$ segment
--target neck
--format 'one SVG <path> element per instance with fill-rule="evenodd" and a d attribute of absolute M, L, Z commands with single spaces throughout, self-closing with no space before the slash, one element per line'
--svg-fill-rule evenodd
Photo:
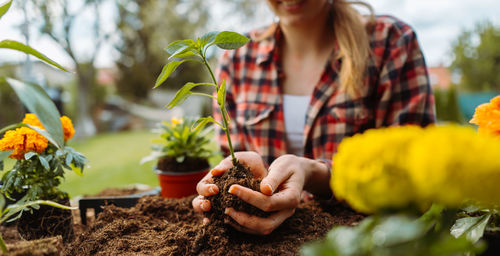
<path fill-rule="evenodd" d="M 332 48 L 334 39 L 331 20 L 328 17 L 328 12 L 326 9 L 320 16 L 313 20 L 299 24 L 280 24 L 281 29 L 284 37 L 283 44 L 284 50 L 286 53 L 300 58 L 306 55 L 313 54 L 318 54 L 322 53 L 326 50 L 330 50 Z"/>

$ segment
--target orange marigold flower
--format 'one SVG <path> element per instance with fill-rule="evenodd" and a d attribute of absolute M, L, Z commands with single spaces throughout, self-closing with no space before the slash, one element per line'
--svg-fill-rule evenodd
<path fill-rule="evenodd" d="M 64 135 L 64 140 L 66 141 L 70 139 L 74 136 L 75 132 L 74 127 L 70 118 L 66 116 L 62 116 L 60 119 L 62 124 Z"/>
<path fill-rule="evenodd" d="M 61 116 L 60 119 L 62 125 L 64 136 L 64 140 L 66 141 L 72 138 L 73 137 L 75 132 L 74 127 L 70 118 L 66 116 Z M 26 124 L 27 124 L 45 129 L 44 127 L 35 114 L 29 113 L 25 115 L 25 117 L 22 122 Z"/>
<path fill-rule="evenodd" d="M 8 157 L 16 159 L 23 159 L 25 153 L 32 151 L 39 153 L 41 153 L 47 148 L 48 144 L 48 140 L 43 136 L 34 130 L 27 127 L 22 127 L 14 130 L 10 130 L 5 133 L 3 138 L 0 141 L 0 150 L 5 151 L 14 150 L 14 152 Z"/>
<path fill-rule="evenodd" d="M 35 126 L 44 129 L 43 125 L 42 124 L 39 120 L 37 116 L 36 115 L 31 113 L 27 113 L 25 116 L 25 117 L 22 122 L 22 123 L 32 125 L 30 126 Z"/>
<path fill-rule="evenodd" d="M 479 105 L 476 109 L 472 119 L 468 122 L 479 125 L 477 132 L 487 134 L 495 134 L 500 135 L 500 95 L 493 98 L 490 102 Z"/>

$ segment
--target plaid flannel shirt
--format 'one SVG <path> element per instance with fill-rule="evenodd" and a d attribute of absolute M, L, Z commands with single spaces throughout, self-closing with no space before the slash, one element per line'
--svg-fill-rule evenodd
<path fill-rule="evenodd" d="M 303 86 L 315 86 L 307 111 L 304 132 L 304 156 L 314 159 L 324 159 L 331 160 L 343 138 L 359 133 L 371 128 L 409 124 L 424 126 L 434 122 L 434 100 L 431 90 L 424 58 L 418 43 L 416 35 L 410 26 L 390 16 L 378 16 L 375 20 L 373 31 L 370 36 L 370 44 L 373 55 L 368 65 L 365 78 L 365 84 L 359 96 L 351 97 L 346 93 L 339 90 L 338 72 L 342 59 L 334 59 L 338 51 L 336 47 L 318 83 Z M 230 135 L 235 151 L 255 151 L 261 155 L 266 163 L 270 164 L 276 158 L 287 153 L 286 138 L 280 81 L 279 41 L 281 35 L 278 30 L 273 36 L 257 42 L 251 41 L 243 47 L 233 51 L 225 51 L 220 59 L 217 75 L 219 81 L 225 80 L 227 89 L 226 106 L 230 119 Z M 218 134 L 222 149 L 228 154 L 227 139 L 223 131 L 219 129 Z M 215 120 L 220 122 L 222 117 L 215 106 Z"/>

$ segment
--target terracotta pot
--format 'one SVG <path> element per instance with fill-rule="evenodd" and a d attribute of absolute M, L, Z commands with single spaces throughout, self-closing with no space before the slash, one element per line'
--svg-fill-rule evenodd
<path fill-rule="evenodd" d="M 161 193 L 162 197 L 167 198 L 180 198 L 192 195 L 197 193 L 196 188 L 197 183 L 208 173 L 209 169 L 208 168 L 200 171 L 188 172 L 170 172 L 158 170 L 155 170 L 159 179 L 161 189 Z"/>

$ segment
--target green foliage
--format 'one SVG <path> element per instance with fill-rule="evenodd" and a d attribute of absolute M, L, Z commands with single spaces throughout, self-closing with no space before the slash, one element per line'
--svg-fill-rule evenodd
<path fill-rule="evenodd" d="M 0 191 L 7 196 L 16 191 L 21 193 L 26 187 L 28 190 L 25 199 L 29 201 L 35 200 L 41 198 L 54 198 L 51 196 L 60 196 L 65 194 L 57 190 L 60 180 L 64 174 L 64 169 L 72 169 L 69 165 L 73 164 L 76 168 L 83 169 L 85 162 L 87 161 L 85 157 L 69 147 L 65 147 L 63 131 L 58 110 L 46 92 L 38 85 L 24 82 L 9 78 L 2 78 L 5 82 L 13 88 L 18 97 L 27 109 L 36 115 L 46 130 L 23 124 L 16 124 L 7 128 L 12 129 L 24 125 L 34 129 L 48 139 L 51 143 L 45 151 L 41 154 L 30 152 L 25 155 L 25 159 L 17 161 L 13 168 L 5 173 L 2 177 L 3 184 Z M 55 67 L 68 72 L 67 70 L 41 53 L 30 47 L 18 42 L 10 40 L 4 40 L 0 42 L 0 48 L 5 48 L 15 50 L 31 55 Z M 0 6 L 0 16 L 3 16 L 10 6 L 12 1 L 10 1 Z M 9 152 L 3 152 L 0 155 L 0 170 L 3 170 L 3 160 Z"/>
<path fill-rule="evenodd" d="M 0 48 L 12 49 L 23 52 L 30 55 L 34 56 L 43 61 L 60 69 L 64 71 L 69 72 L 69 71 L 60 65 L 34 49 L 29 46 L 23 44 L 19 42 L 12 40 L 4 40 L 0 42 Z"/>
<path fill-rule="evenodd" d="M 451 228 L 451 234 L 455 237 L 464 237 L 473 243 L 475 243 L 480 240 L 483 236 L 485 231 L 497 232 L 500 231 L 500 222 L 499 224 L 500 216 L 497 210 L 484 209 L 474 206 L 469 206 L 464 209 L 459 213 L 459 217 Z"/>
<path fill-rule="evenodd" d="M 305 245 L 301 250 L 301 255 L 358 256 L 366 256 L 370 255 L 385 256 L 399 255 L 414 256 L 426 255 L 431 256 L 462 255 L 471 255 L 468 253 L 476 253 L 481 251 L 485 247 L 480 243 L 476 244 L 463 237 L 457 238 L 453 237 L 449 232 L 449 224 L 450 216 L 453 216 L 453 212 L 445 213 L 439 213 L 440 209 L 433 207 L 430 211 L 420 218 L 405 214 L 368 217 L 355 227 L 346 227 L 342 226 L 333 228 L 327 235 L 323 241 L 316 242 Z"/>
<path fill-rule="evenodd" d="M 12 3 L 12 0 L 9 1 L 0 6 L 0 18 L 4 16 L 3 15 L 7 12 L 10 7 Z"/>
<path fill-rule="evenodd" d="M 452 122 L 457 123 L 464 123 L 464 118 L 461 113 L 458 100 L 458 95 L 457 91 L 456 86 L 452 86 L 447 90 L 434 90 L 435 101 L 436 109 L 436 116 L 438 121 Z"/>
<path fill-rule="evenodd" d="M 500 41 L 500 28 L 488 22 L 477 24 L 474 31 L 465 31 L 459 36 L 457 41 L 453 46 L 454 59 L 451 65 L 452 71 L 462 74 L 460 84 L 461 88 L 472 91 L 500 91 L 500 65 L 500 44 L 497 43 Z"/>
<path fill-rule="evenodd" d="M 169 72 L 162 72 L 156 81 L 155 88 L 168 79 L 169 75 L 173 73 L 180 64 L 185 61 L 201 62 L 208 70 L 212 79 L 213 83 L 200 83 L 196 84 L 191 82 L 186 83 L 176 94 L 167 107 L 171 108 L 180 104 L 191 95 L 199 95 L 213 98 L 213 96 L 208 94 L 191 92 L 192 89 L 200 85 L 208 85 L 215 88 L 217 97 L 215 98 L 220 108 L 224 124 L 218 124 L 225 130 L 228 140 L 229 149 L 234 163 L 236 162 L 228 129 L 229 121 L 229 117 L 225 108 L 225 98 L 226 90 L 224 81 L 219 85 L 207 60 L 206 52 L 210 46 L 215 45 L 222 49 L 230 50 L 239 48 L 247 43 L 251 39 L 234 32 L 225 31 L 221 32 L 210 32 L 195 40 L 181 40 L 175 41 L 168 45 L 165 50 L 171 54 L 170 58 L 182 59 L 181 63 L 175 60 L 167 63 L 166 68 Z M 199 126 L 203 126 L 209 122 L 215 122 L 214 118 L 202 118 Z"/>
<path fill-rule="evenodd" d="M 156 160 L 163 157 L 174 157 L 178 163 L 182 163 L 187 158 L 198 158 L 207 159 L 213 155 L 212 150 L 208 147 L 211 141 L 207 135 L 210 131 L 210 129 L 192 129 L 196 122 L 192 120 L 174 119 L 170 122 L 161 122 L 158 128 L 155 132 L 162 138 L 154 141 L 158 143 L 152 147 L 153 151 L 150 155 L 145 157 L 141 160 L 141 164 L 145 162 Z"/>
<path fill-rule="evenodd" d="M 50 98 L 39 85 L 23 82 L 10 78 L 1 77 L 1 80 L 4 81 L 14 89 L 18 97 L 29 111 L 37 115 L 37 116 L 47 130 L 49 139 L 53 140 L 54 144 L 59 147 L 63 146 L 64 137 L 61 124 L 59 120 L 59 114 L 54 104 Z M 4 40 L 0 42 L 0 48 L 4 48 L 22 52 L 33 56 L 64 71 L 68 71 L 61 66 L 36 50 L 28 46 L 18 42 L 10 40 Z M 0 13 L 2 17 L 8 10 L 12 1 L 9 1 L 0 6 Z"/>
<path fill-rule="evenodd" d="M 21 217 L 23 211 L 27 211 L 32 209 L 38 209 L 40 205 L 47 205 L 64 209 L 71 210 L 78 209 L 76 208 L 70 207 L 46 200 L 26 201 L 26 198 L 24 198 L 15 203 L 5 207 L 6 203 L 5 197 L 2 195 L 0 195 L 0 224 L 13 221 Z M 0 233 L 0 248 L 3 253 L 7 253 L 8 251 L 5 243 Z"/>
<path fill-rule="evenodd" d="M 83 155 L 77 152 L 72 147 L 66 147 L 58 148 L 49 143 L 48 148 L 41 154 L 34 152 L 29 152 L 24 155 L 24 159 L 19 160 L 14 164 L 13 168 L 5 172 L 1 179 L 3 183 L 1 188 L 1 192 L 8 197 L 14 192 L 22 193 L 26 192 L 26 199 L 29 201 L 40 199 L 64 198 L 67 194 L 59 190 L 58 187 L 64 177 L 65 170 L 74 170 L 77 174 L 81 175 L 87 160 Z"/>

